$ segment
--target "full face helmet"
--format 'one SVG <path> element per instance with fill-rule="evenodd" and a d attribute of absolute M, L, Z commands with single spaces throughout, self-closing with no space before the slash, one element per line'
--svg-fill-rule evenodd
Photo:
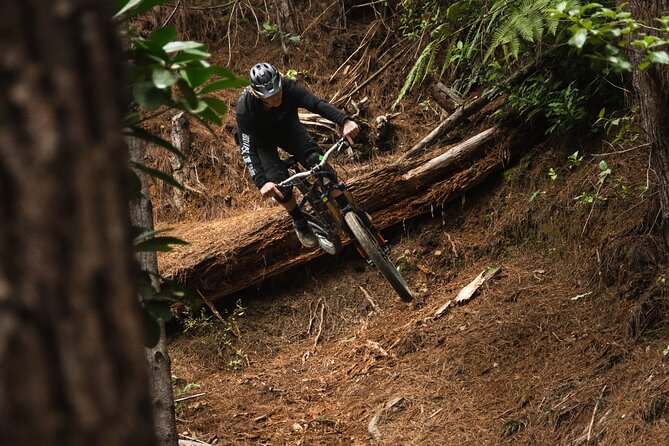
<path fill-rule="evenodd" d="M 272 65 L 265 62 L 261 62 L 252 67 L 249 73 L 249 79 L 251 83 L 251 88 L 257 97 L 264 99 L 271 97 L 282 91 L 282 83 L 281 76 L 276 68 Z"/>

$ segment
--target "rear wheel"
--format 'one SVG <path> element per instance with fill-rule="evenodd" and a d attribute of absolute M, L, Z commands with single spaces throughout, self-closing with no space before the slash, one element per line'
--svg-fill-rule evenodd
<path fill-rule="evenodd" d="M 388 258 L 379 245 L 377 241 L 366 226 L 362 222 L 357 214 L 351 211 L 345 214 L 344 218 L 349 228 L 358 242 L 359 242 L 365 252 L 404 302 L 408 302 L 412 300 L 412 295 L 407 284 L 393 263 Z"/>

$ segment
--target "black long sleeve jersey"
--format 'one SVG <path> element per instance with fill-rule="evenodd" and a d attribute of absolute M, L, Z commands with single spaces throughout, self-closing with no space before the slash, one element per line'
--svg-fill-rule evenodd
<path fill-rule="evenodd" d="M 284 78 L 282 82 L 282 101 L 280 106 L 276 108 L 265 108 L 261 100 L 255 97 L 246 88 L 237 101 L 236 116 L 241 155 L 253 180 L 257 187 L 262 187 L 267 181 L 258 153 L 258 149 L 276 150 L 276 138 L 297 125 L 301 126 L 298 116 L 298 108 L 303 108 L 319 115 L 341 126 L 347 117 L 345 113 L 326 101 L 317 97 L 304 87 L 295 81 Z"/>

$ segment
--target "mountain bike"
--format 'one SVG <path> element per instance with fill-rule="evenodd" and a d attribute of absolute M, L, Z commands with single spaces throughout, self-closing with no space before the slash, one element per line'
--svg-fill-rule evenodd
<path fill-rule="evenodd" d="M 301 193 L 302 197 L 298 201 L 298 205 L 306 217 L 309 225 L 317 239 L 320 247 L 328 254 L 334 255 L 342 251 L 341 230 L 345 231 L 355 240 L 358 251 L 369 263 L 375 265 L 397 293 L 402 300 L 407 302 L 412 300 L 412 294 L 406 282 L 390 258 L 390 247 L 372 222 L 370 216 L 356 205 L 352 195 L 344 183 L 338 180 L 334 171 L 328 162 L 331 157 L 346 150 L 349 146 L 343 137 L 323 154 L 320 162 L 308 170 L 303 170 L 292 155 L 282 161 L 294 174 L 277 185 L 282 188 L 296 187 Z M 341 208 L 330 198 L 331 192 L 338 189 L 346 198 L 347 205 Z"/>

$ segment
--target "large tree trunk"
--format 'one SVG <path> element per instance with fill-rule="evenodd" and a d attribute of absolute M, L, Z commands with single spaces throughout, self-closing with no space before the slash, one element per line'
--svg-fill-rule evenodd
<path fill-rule="evenodd" d="M 651 166 L 657 178 L 659 197 L 662 210 L 662 227 L 666 244 L 669 248 L 669 65 L 653 65 L 644 71 L 636 70 L 633 75 L 633 84 L 639 102 L 643 127 L 649 143 Z M 669 0 L 646 1 L 638 0 L 631 0 L 630 5 L 631 11 L 634 17 L 650 25 L 654 25 L 654 18 L 669 14 Z M 641 57 L 637 54 L 633 54 L 633 58 L 638 62 Z M 653 31 L 644 28 L 645 32 L 653 33 Z"/>
<path fill-rule="evenodd" d="M 1 444 L 107 446 L 150 445 L 154 444 L 145 363 L 142 349 L 143 331 L 136 295 L 136 262 L 132 256 L 126 189 L 127 152 L 121 136 L 121 118 L 125 109 L 121 53 L 111 21 L 111 2 L 5 0 L 0 18 L 0 209 L 0 424 Z"/>
<path fill-rule="evenodd" d="M 158 446 L 178 446 L 178 436 L 176 428 L 175 407 L 172 386 L 171 361 L 167 348 L 167 343 L 164 322 L 160 321 L 160 335 L 157 345 L 145 349 L 149 373 L 149 382 L 152 400 L 154 424 L 154 429 Z M 147 178 L 143 172 L 135 170 L 141 182 L 141 196 L 130 203 L 131 223 L 145 231 L 152 231 L 154 227 L 153 207 L 149 195 L 149 190 Z M 137 255 L 143 270 L 151 273 L 151 279 L 154 290 L 159 290 L 158 267 L 156 251 L 139 252 Z M 131 161 L 145 164 L 145 144 L 137 138 L 127 138 Z"/>
<path fill-rule="evenodd" d="M 160 256 L 162 273 L 174 277 L 212 299 L 217 299 L 257 283 L 322 254 L 320 249 L 305 250 L 301 248 L 293 232 L 286 214 L 282 209 L 273 208 L 218 221 L 186 224 L 177 226 L 174 235 L 190 241 L 189 245 Z M 473 144 L 471 139 L 449 149 L 438 163 L 423 162 L 415 159 L 369 172 L 347 182 L 351 191 L 362 208 L 371 213 L 376 226 L 383 228 L 399 223 L 406 219 L 427 213 L 456 197 L 503 169 L 515 146 L 508 145 L 501 151 L 489 140 L 497 131 L 489 130 L 473 138 L 479 144 Z M 530 147 L 526 134 L 522 148 Z"/>

